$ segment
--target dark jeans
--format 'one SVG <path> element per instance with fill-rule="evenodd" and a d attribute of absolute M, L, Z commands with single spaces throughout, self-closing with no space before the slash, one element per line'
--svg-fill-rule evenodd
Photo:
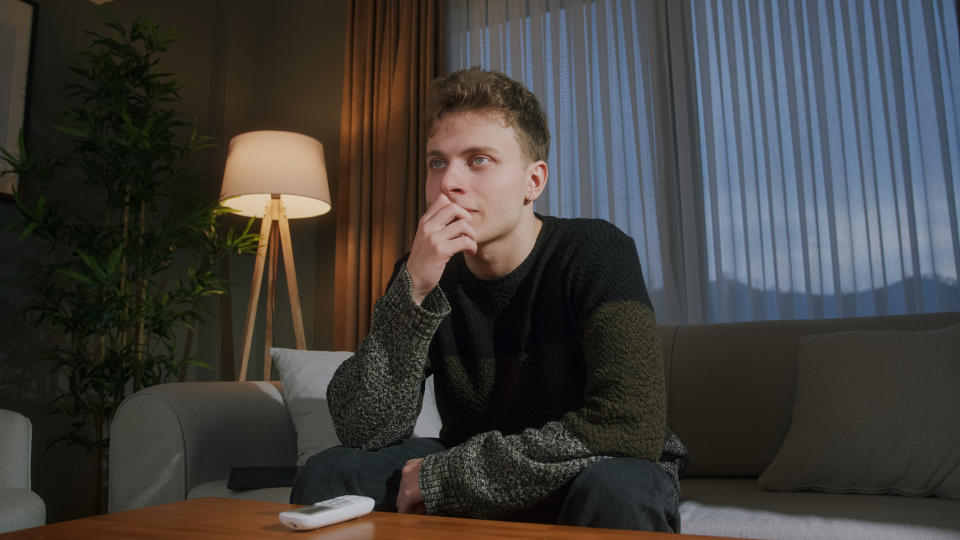
<path fill-rule="evenodd" d="M 633 458 L 611 458 L 598 461 L 587 467 L 540 505 L 516 515 L 502 518 L 508 520 L 623 529 L 680 532 L 679 497 L 672 479 L 659 465 L 648 460 Z M 445 446 L 434 439 L 409 439 L 374 452 L 344 447 L 330 448 L 311 457 L 298 476 L 291 493 L 290 503 L 304 505 L 346 494 L 357 494 L 372 497 L 376 502 L 375 510 L 396 512 L 396 500 L 402 468 L 406 461 L 445 450 Z"/>

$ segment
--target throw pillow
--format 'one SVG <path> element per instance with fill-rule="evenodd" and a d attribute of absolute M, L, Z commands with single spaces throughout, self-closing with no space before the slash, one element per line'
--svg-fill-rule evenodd
<path fill-rule="evenodd" d="M 791 427 L 776 457 L 759 478 L 760 487 L 772 490 L 807 490 L 871 494 L 890 493 L 911 496 L 935 495 L 960 500 L 960 325 L 939 330 L 915 332 L 897 331 L 855 331 L 800 338 L 798 353 L 796 393 Z"/>
<path fill-rule="evenodd" d="M 326 399 L 327 386 L 341 363 L 351 356 L 352 352 L 314 351 L 272 348 L 271 354 L 283 385 L 283 396 L 297 434 L 298 452 L 297 465 L 302 466 L 313 454 L 339 444 Z M 438 437 L 441 424 L 434 397 L 433 376 L 426 379 L 422 409 L 413 432 L 413 437 Z"/>
<path fill-rule="evenodd" d="M 353 354 L 349 352 L 314 351 L 272 348 L 271 354 L 283 386 L 284 399 L 296 431 L 298 452 L 297 465 L 302 466 L 310 456 L 322 450 L 340 444 L 336 434 L 326 401 L 327 387 L 334 373 L 341 363 Z"/>

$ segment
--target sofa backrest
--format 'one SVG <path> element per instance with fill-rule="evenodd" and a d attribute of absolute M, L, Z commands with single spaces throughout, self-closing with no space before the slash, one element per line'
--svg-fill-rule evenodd
<path fill-rule="evenodd" d="M 691 460 L 686 472 L 687 477 L 758 477 L 776 454 L 790 426 L 793 405 L 798 337 L 852 330 L 899 330 L 914 331 L 941 328 L 960 323 L 960 312 L 943 313 L 820 320 L 769 321 L 681 326 L 661 326 L 668 401 L 668 418 L 670 427 L 689 449 Z"/>

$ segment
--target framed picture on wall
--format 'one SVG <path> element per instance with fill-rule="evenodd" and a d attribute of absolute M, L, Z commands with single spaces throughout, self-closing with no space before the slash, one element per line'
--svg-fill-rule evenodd
<path fill-rule="evenodd" d="M 18 137 L 21 130 L 25 129 L 28 109 L 29 85 L 37 6 L 32 0 L 0 0 L 0 145 L 16 157 L 19 153 Z M 19 180 L 12 172 L 0 176 L 0 197 L 10 198 Z M 0 163 L 0 171 L 8 168 L 6 163 Z"/>

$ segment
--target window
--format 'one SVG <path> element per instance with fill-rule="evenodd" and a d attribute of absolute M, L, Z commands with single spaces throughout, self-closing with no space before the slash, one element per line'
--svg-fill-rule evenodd
<path fill-rule="evenodd" d="M 561 2 L 471 1 L 450 3 L 448 13 L 449 69 L 478 65 L 505 72 L 530 87 L 545 107 L 553 132 L 548 189 L 536 205 L 539 212 L 568 217 L 597 217 L 611 220 L 635 239 L 659 321 L 684 323 L 789 318 L 810 318 L 960 310 L 960 239 L 957 210 L 960 199 L 960 47 L 954 1 L 772 2 L 566 0 Z"/>

